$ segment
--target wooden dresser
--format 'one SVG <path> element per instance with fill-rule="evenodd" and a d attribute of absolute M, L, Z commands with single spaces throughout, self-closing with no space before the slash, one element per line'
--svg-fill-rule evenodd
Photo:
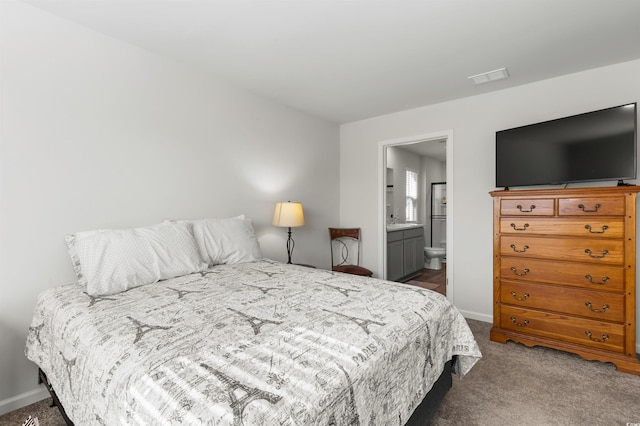
<path fill-rule="evenodd" d="M 586 359 L 614 363 L 619 371 L 640 375 L 640 361 L 636 358 L 635 287 L 636 265 L 636 192 L 640 191 L 640 186 L 597 187 L 596 188 L 494 191 L 490 193 L 494 200 L 494 316 L 490 339 L 502 343 L 510 340 L 530 346 L 539 345 L 575 353 Z"/>

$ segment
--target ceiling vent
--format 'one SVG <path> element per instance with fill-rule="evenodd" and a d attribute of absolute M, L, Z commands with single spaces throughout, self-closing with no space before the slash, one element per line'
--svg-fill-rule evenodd
<path fill-rule="evenodd" d="M 467 77 L 476 85 L 487 83 L 495 81 L 509 78 L 508 72 L 506 68 L 502 68 L 495 70 L 475 75 Z"/>

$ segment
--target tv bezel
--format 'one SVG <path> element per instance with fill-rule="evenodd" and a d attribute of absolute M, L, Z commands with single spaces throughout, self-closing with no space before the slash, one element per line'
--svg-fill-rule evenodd
<path fill-rule="evenodd" d="M 541 186 L 546 185 L 552 186 L 557 185 L 567 185 L 571 183 L 596 182 L 617 181 L 619 186 L 625 180 L 633 180 L 637 179 L 637 153 L 638 115 L 637 102 L 631 102 L 620 105 L 568 116 L 558 118 L 529 124 L 501 130 L 495 132 L 495 181 L 496 187 L 502 187 L 506 189 L 513 187 Z M 536 183 L 518 184 L 506 186 L 498 183 L 498 133 L 510 131 L 544 124 L 557 121 L 561 121 L 573 118 L 597 113 L 610 110 L 631 106 L 633 106 L 634 114 L 634 140 L 633 149 L 634 153 L 633 158 L 633 176 L 615 176 L 603 178 L 570 180 L 559 182 L 542 182 Z"/>

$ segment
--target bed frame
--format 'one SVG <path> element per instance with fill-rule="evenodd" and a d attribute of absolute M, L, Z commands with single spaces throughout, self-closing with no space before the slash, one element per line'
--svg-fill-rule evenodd
<path fill-rule="evenodd" d="M 437 412 L 444 398 L 449 390 L 452 386 L 452 370 L 455 357 L 454 359 L 447 362 L 442 373 L 434 384 L 432 388 L 427 394 L 408 421 L 405 426 L 424 426 L 429 425 L 431 421 Z"/>
<path fill-rule="evenodd" d="M 424 426 L 430 423 L 437 411 L 442 401 L 452 385 L 452 366 L 455 359 L 446 362 L 444 370 L 413 414 L 408 421 L 405 426 Z M 68 417 L 52 386 L 49 382 L 45 373 L 39 368 L 39 383 L 44 383 L 52 398 L 52 402 L 51 407 L 56 406 L 59 410 L 63 418 L 68 426 L 74 426 L 74 424 Z"/>
<path fill-rule="evenodd" d="M 56 406 L 59 410 L 61 414 L 67 425 L 73 426 L 74 424 L 68 417 L 54 390 L 52 386 L 49 382 L 47 377 L 45 373 L 39 368 L 38 372 L 39 378 L 39 383 L 44 383 L 48 391 L 51 396 L 52 400 L 50 407 Z"/>

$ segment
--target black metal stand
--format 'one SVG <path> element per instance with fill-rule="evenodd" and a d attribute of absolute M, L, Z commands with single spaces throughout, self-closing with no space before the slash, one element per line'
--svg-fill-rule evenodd
<path fill-rule="evenodd" d="M 291 264 L 292 262 L 292 254 L 294 249 L 295 243 L 291 236 L 292 234 L 291 227 L 289 227 L 288 230 L 287 250 L 288 256 L 288 262 L 286 263 Z"/>
<path fill-rule="evenodd" d="M 74 424 L 68 417 L 54 390 L 49 382 L 47 377 L 45 373 L 39 368 L 38 373 L 39 383 L 44 383 L 49 393 L 52 398 L 52 402 L 51 407 L 56 406 L 60 412 L 65 422 L 69 426 L 74 426 Z"/>

